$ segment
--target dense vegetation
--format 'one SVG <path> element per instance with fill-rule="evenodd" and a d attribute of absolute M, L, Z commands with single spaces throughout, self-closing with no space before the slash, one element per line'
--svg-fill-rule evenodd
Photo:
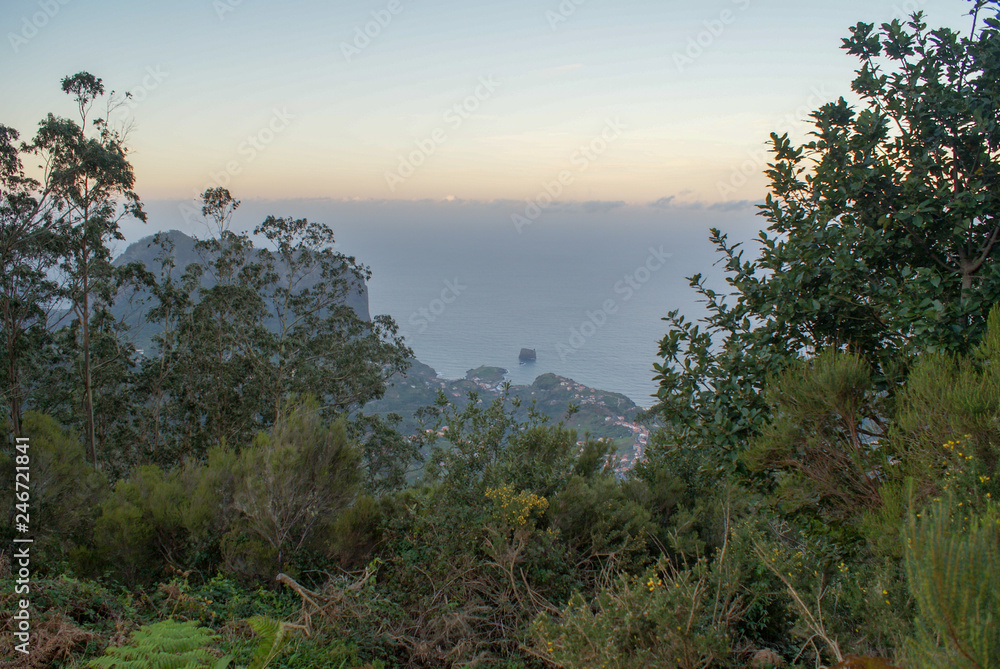
<path fill-rule="evenodd" d="M 224 188 L 205 191 L 203 212 L 216 234 L 198 244 L 200 261 L 177 269 L 164 239 L 161 272 L 110 262 L 122 215 L 144 217 L 121 133 L 90 111 L 105 96 L 102 81 L 84 72 L 63 81 L 80 121 L 49 115 L 29 143 L 0 125 L 0 314 L 4 417 L 3 478 L 14 481 L 15 437 L 30 438 L 32 561 L 32 653 L 8 653 L 8 666 L 495 667 L 996 667 L 1000 662 L 1000 311 L 1000 27 L 997 2 L 976 1 L 969 34 L 927 29 L 921 19 L 853 28 L 843 47 L 862 61 L 854 84 L 861 110 L 839 99 L 815 111 L 813 139 L 801 147 L 775 134 L 759 252 L 751 259 L 713 230 L 731 288 L 725 296 L 693 277 L 710 310 L 701 326 L 670 313 L 658 365 L 657 429 L 644 462 L 623 478 L 615 475 L 609 447 L 522 411 L 510 395 L 454 406 L 444 397 L 420 413 L 431 429 L 424 441 L 402 438 L 387 421 L 362 414 L 411 355 L 389 318 L 360 319 L 343 301 L 368 270 L 334 250 L 330 228 L 310 221 L 268 217 L 251 236 L 229 231 L 236 202 Z M 155 347 L 138 356 L 113 306 L 143 299 L 156 326 Z M 9 547 L 24 500 L 0 486 L 3 543 Z M 16 608 L 12 560 L 0 552 L 0 603 Z M 14 647 L 15 622 L 0 622 L 1 648 Z M 408 485 L 405 474 L 421 454 L 426 458 L 418 485 Z M 23 170 L 29 159 L 42 162 L 37 179 Z"/>

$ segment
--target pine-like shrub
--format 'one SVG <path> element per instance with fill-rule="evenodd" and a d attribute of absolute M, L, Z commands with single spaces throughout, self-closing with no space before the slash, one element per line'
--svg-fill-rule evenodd
<path fill-rule="evenodd" d="M 915 635 L 906 643 L 907 666 L 916 669 L 983 669 L 1000 666 L 1000 514 L 996 505 L 991 505 L 983 515 L 974 514 L 963 504 L 949 497 L 935 503 L 921 514 L 911 514 L 905 532 L 906 549 L 905 562 L 910 587 L 918 608 Z"/>

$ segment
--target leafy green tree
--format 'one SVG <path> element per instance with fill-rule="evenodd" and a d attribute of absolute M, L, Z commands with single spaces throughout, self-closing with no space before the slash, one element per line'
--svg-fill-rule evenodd
<path fill-rule="evenodd" d="M 101 476 L 88 465 L 84 451 L 77 436 L 67 432 L 51 417 L 29 410 L 23 416 L 21 436 L 29 438 L 30 476 L 30 499 L 26 507 L 22 505 L 21 511 L 27 508 L 34 530 L 34 544 L 47 561 L 54 564 L 67 557 L 79 547 L 87 545 L 93 528 L 98 506 L 107 486 Z M 14 485 L 10 485 L 0 497 L 0 506 L 5 519 L 15 511 Z M 11 481 L 15 480 L 14 461 L 5 455 L 0 455 L 0 472 Z"/>
<path fill-rule="evenodd" d="M 428 453 L 424 470 L 424 481 L 437 486 L 443 496 L 449 500 L 445 507 L 451 510 L 462 510 L 479 505 L 485 490 L 490 487 L 512 485 L 517 489 L 547 496 L 561 488 L 572 473 L 576 452 L 576 433 L 559 426 L 552 428 L 543 427 L 546 418 L 530 407 L 527 421 L 521 422 L 514 416 L 521 407 L 520 398 L 510 396 L 510 384 L 506 383 L 500 395 L 486 406 L 475 391 L 469 393 L 467 403 L 461 409 L 451 403 L 441 391 L 434 406 L 424 408 L 418 412 L 421 423 L 430 425 L 424 434 Z"/>
<path fill-rule="evenodd" d="M 270 280 L 248 235 L 238 235 L 222 227 L 220 237 L 198 242 L 196 248 L 203 261 L 185 268 L 184 289 L 190 296 L 184 303 L 190 308 L 173 311 L 178 323 L 174 350 L 164 348 L 159 355 L 171 357 L 172 377 L 173 420 L 180 442 L 173 452 L 202 454 L 210 445 L 227 443 L 237 445 L 250 441 L 256 433 L 267 429 L 275 419 L 270 369 L 274 352 L 266 325 L 267 312 L 264 295 Z M 207 191 L 203 213 L 220 225 L 240 203 L 231 200 L 226 191 L 224 201 Z"/>
<path fill-rule="evenodd" d="M 383 395 L 388 378 L 407 369 L 412 352 L 404 346 L 393 320 L 383 314 L 364 321 L 348 303 L 349 293 L 361 293 L 372 272 L 353 258 L 335 250 L 333 230 L 327 225 L 306 220 L 268 216 L 254 231 L 254 235 L 265 237 L 270 247 L 261 249 L 257 256 L 264 268 L 267 282 L 263 292 L 267 312 L 269 341 L 257 367 L 267 370 L 274 415 L 280 412 L 283 400 L 296 395 L 310 393 L 319 397 L 328 419 L 337 413 L 348 413 Z"/>
<path fill-rule="evenodd" d="M 154 234 L 153 242 L 160 250 L 155 258 L 161 267 L 149 269 L 149 278 L 144 285 L 149 292 L 147 320 L 156 327 L 150 354 L 142 357 L 135 375 L 135 391 L 144 401 L 135 405 L 136 438 L 133 442 L 131 461 L 157 463 L 165 466 L 178 461 L 181 455 L 177 448 L 177 440 L 172 438 L 177 415 L 172 410 L 178 380 L 183 370 L 179 352 L 178 333 L 181 321 L 179 317 L 190 309 L 191 297 L 178 273 L 174 256 L 176 246 L 169 233 Z"/>
<path fill-rule="evenodd" d="M 891 389 L 894 362 L 901 353 L 931 350 L 966 351 L 981 338 L 989 306 L 1000 300 L 1000 266 L 997 262 L 1000 215 L 1000 29 L 995 3 L 975 1 L 971 33 L 965 37 L 949 29 L 928 30 L 917 12 L 909 23 L 857 24 L 843 47 L 862 62 L 852 86 L 862 102 L 860 112 L 841 99 L 813 112 L 813 139 L 797 147 L 786 136 L 772 135 L 774 159 L 767 171 L 771 189 L 760 211 L 770 225 L 759 237 L 760 252 L 750 261 L 716 229 L 711 232 L 736 300 L 710 289 L 699 274 L 691 279 L 710 310 L 703 329 L 673 312 L 667 317 L 672 327 L 661 343 L 659 406 L 675 442 L 694 441 L 728 452 L 731 465 L 740 446 L 766 422 L 769 411 L 760 394 L 769 375 L 779 373 L 792 359 L 828 348 L 850 349 L 870 361 L 880 387 Z"/>
<path fill-rule="evenodd" d="M 400 433 L 398 429 L 401 419 L 399 415 L 393 414 L 384 417 L 379 415 L 366 415 L 359 412 L 349 424 L 350 437 L 358 444 L 362 461 L 363 485 L 368 493 L 377 496 L 404 489 L 408 483 L 408 476 L 413 472 L 413 468 L 423 460 L 418 440 Z"/>

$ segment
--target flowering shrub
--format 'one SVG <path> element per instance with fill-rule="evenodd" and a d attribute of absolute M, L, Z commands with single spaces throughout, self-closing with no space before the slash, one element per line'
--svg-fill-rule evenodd
<path fill-rule="evenodd" d="M 741 603 L 725 581 L 721 570 L 701 559 L 691 569 L 677 570 L 664 560 L 636 576 L 622 574 L 615 582 L 599 590 L 595 599 L 589 602 L 577 592 L 558 615 L 542 614 L 534 623 L 532 629 L 538 653 L 557 665 L 569 669 L 623 669 L 641 666 L 701 667 L 717 665 L 731 660 L 729 626 L 741 614 Z"/>
<path fill-rule="evenodd" d="M 535 518 L 540 518 L 548 508 L 548 502 L 546 498 L 526 491 L 515 491 L 511 485 L 504 485 L 494 488 L 486 488 L 485 497 L 493 503 L 492 510 L 493 515 L 497 521 L 514 529 L 518 529 L 526 525 Z"/>

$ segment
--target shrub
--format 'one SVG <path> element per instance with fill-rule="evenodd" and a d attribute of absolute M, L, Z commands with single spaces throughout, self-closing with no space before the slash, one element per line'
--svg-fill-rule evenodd
<path fill-rule="evenodd" d="M 247 529 L 266 544 L 275 559 L 272 566 L 281 569 L 291 556 L 319 537 L 328 536 L 340 511 L 355 499 L 359 478 L 359 461 L 355 450 L 349 443 L 343 422 L 328 426 L 322 423 L 315 400 L 301 403 L 279 418 L 269 434 L 260 434 L 252 446 L 243 450 L 237 463 L 237 478 L 234 503 Z"/>
<path fill-rule="evenodd" d="M 129 584 L 150 580 L 165 564 L 175 564 L 181 559 L 187 533 L 183 526 L 183 510 L 186 505 L 187 494 L 175 474 L 166 474 L 155 465 L 147 465 L 135 469 L 130 478 L 117 483 L 112 494 L 103 501 L 94 531 L 94 543 L 109 569 L 117 573 Z"/>
<path fill-rule="evenodd" d="M 44 558 L 39 565 L 56 565 L 62 563 L 85 545 L 92 531 L 97 509 L 104 490 L 102 478 L 86 460 L 83 448 L 75 437 L 63 429 L 52 417 L 29 410 L 23 417 L 23 436 L 29 437 L 30 477 L 30 512 L 36 549 Z M 13 510 L 14 485 L 8 485 L 0 495 L 0 508 L 6 516 L 8 509 Z M 0 456 L 0 469 L 5 481 L 14 481 L 13 460 Z"/>
<path fill-rule="evenodd" d="M 591 603 L 577 592 L 558 616 L 544 613 L 537 618 L 532 627 L 537 654 L 554 664 L 569 669 L 588 669 L 592 667 L 611 669 L 664 666 L 694 669 L 709 666 L 726 666 L 730 659 L 729 625 L 739 617 L 740 605 L 734 591 L 718 568 L 701 559 L 691 569 L 677 570 L 664 560 L 638 576 L 620 575 L 614 583 L 600 589 Z"/>
<path fill-rule="evenodd" d="M 889 464 L 885 449 L 879 442 L 885 431 L 885 413 L 881 394 L 876 394 L 870 366 L 858 355 L 829 350 L 810 360 L 793 363 L 780 377 L 769 381 L 766 393 L 773 417 L 741 457 L 750 469 L 767 474 L 774 499 L 785 513 L 817 518 L 823 527 L 832 523 L 837 527 L 853 524 L 866 512 L 881 507 L 881 480 Z"/>
<path fill-rule="evenodd" d="M 638 503 L 627 498 L 622 484 L 614 477 L 602 476 L 590 479 L 574 476 L 561 491 L 550 499 L 548 511 L 551 527 L 558 532 L 560 541 L 583 560 L 605 562 L 616 559 L 623 567 L 642 566 L 647 546 L 646 540 L 652 529 L 650 513 Z"/>

